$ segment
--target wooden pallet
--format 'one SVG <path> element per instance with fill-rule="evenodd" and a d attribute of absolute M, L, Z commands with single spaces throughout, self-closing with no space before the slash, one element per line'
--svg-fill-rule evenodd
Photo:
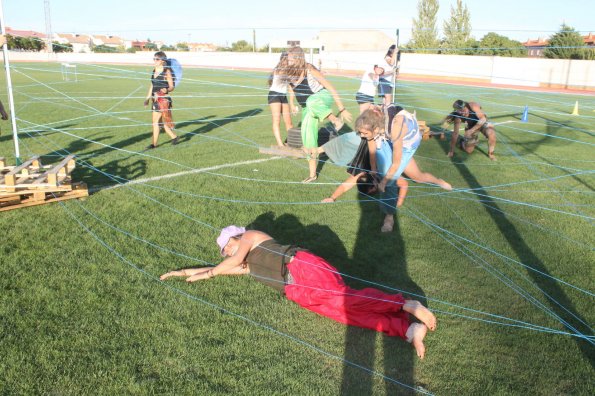
<path fill-rule="evenodd" d="M 77 183 L 72 182 L 71 174 L 75 167 L 74 155 L 70 155 L 55 165 L 43 166 L 38 156 L 33 157 L 22 164 L 17 166 L 7 166 L 4 159 L 0 157 L 0 211 L 3 211 L 75 198 L 79 198 L 89 196 L 86 184 L 81 182 Z"/>
<path fill-rule="evenodd" d="M 445 140 L 445 136 L 444 132 L 439 132 L 431 131 L 430 127 L 426 125 L 425 121 L 418 120 L 418 123 L 419 129 L 422 134 L 422 140 L 428 140 L 432 137 L 439 137 L 440 139 L 441 140 Z"/>

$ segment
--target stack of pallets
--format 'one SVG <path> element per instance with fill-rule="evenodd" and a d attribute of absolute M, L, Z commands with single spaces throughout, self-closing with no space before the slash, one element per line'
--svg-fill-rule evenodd
<path fill-rule="evenodd" d="M 81 182 L 74 183 L 71 178 L 71 174 L 75 167 L 75 157 L 71 154 L 56 165 L 43 166 L 38 156 L 32 158 L 17 166 L 7 166 L 4 158 L 0 156 L 0 211 L 8 210 L 75 198 L 88 197 L 88 192 L 86 184 Z"/>

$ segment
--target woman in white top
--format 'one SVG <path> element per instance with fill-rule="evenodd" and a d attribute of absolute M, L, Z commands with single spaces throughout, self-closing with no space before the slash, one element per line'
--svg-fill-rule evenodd
<path fill-rule="evenodd" d="M 360 88 L 356 94 L 356 102 L 359 104 L 360 114 L 369 108 L 374 105 L 374 96 L 376 95 L 377 87 L 379 83 L 379 79 L 381 75 L 383 75 L 385 71 L 384 68 L 378 65 L 374 65 L 373 70 L 364 72 L 362 76 Z"/>
<path fill-rule="evenodd" d="M 298 106 L 294 106 L 292 91 L 290 90 L 289 102 L 287 97 L 288 89 L 288 84 L 280 75 L 287 67 L 288 61 L 287 53 L 283 52 L 277 65 L 273 70 L 268 80 L 269 87 L 268 100 L 272 116 L 272 122 L 273 133 L 278 146 L 285 145 L 281 138 L 280 131 L 280 126 L 281 116 L 283 116 L 284 123 L 287 131 L 293 127 L 290 112 L 290 108 L 293 115 L 299 111 Z"/>
<path fill-rule="evenodd" d="M 394 74 L 394 68 L 396 67 L 398 48 L 393 43 L 389 48 L 383 60 L 386 62 L 385 72 L 381 75 L 379 79 L 378 92 L 378 96 L 383 98 L 385 107 L 389 105 L 393 102 L 393 94 L 392 94 L 394 85 L 392 81 Z"/>

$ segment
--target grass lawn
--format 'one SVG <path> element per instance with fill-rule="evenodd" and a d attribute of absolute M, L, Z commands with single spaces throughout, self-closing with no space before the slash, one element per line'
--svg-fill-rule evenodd
<path fill-rule="evenodd" d="M 380 234 L 382 219 L 376 203 L 351 191 L 334 204 L 319 204 L 345 177 L 345 169 L 322 161 L 318 182 L 307 185 L 298 182 L 307 176 L 306 161 L 260 155 L 257 146 L 273 144 L 265 73 L 186 68 L 183 81 L 173 95 L 179 145 L 173 147 L 163 133 L 157 150 L 143 151 L 150 142 L 150 112 L 141 106 L 149 85 L 149 67 L 78 65 L 78 82 L 62 80 L 59 64 L 15 64 L 12 72 L 22 158 L 39 154 L 46 165 L 74 152 L 78 157 L 75 179 L 85 181 L 94 193 L 87 198 L 0 213 L 0 394 L 323 394 L 407 394 L 415 391 L 439 394 L 595 394 L 594 300 L 595 280 L 594 185 L 595 101 L 593 97 L 400 81 L 396 99 L 436 129 L 455 99 L 479 101 L 497 127 L 497 162 L 489 161 L 484 137 L 476 153 L 446 158 L 448 141 L 424 140 L 415 157 L 420 167 L 450 182 L 456 191 L 411 183 L 408 198 L 398 214 L 394 233 Z M 214 241 L 220 228 L 230 224 L 245 225 L 268 232 L 284 243 L 296 243 L 329 260 L 343 273 L 348 284 L 360 288 L 373 286 L 419 298 L 438 314 L 438 330 L 426 337 L 427 356 L 421 362 L 407 342 L 362 329 L 347 327 L 307 311 L 249 277 L 222 277 L 192 284 L 176 280 L 161 282 L 157 277 L 168 270 L 215 264 L 221 259 Z M 360 83 L 357 79 L 329 77 L 354 115 L 358 113 L 354 95 Z M 0 155 L 15 163 L 9 122 L 2 123 Z M 524 105 L 529 105 L 529 122 L 519 122 Z M 578 100 L 581 116 L 569 115 Z M 145 179 L 181 173 L 185 174 L 159 179 Z"/>

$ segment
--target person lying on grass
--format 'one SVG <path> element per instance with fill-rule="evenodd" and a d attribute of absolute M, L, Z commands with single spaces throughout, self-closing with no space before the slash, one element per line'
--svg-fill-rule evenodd
<path fill-rule="evenodd" d="M 376 289 L 370 288 L 359 290 L 353 289 L 346 285 L 337 269 L 320 257 L 301 248 L 291 245 L 281 245 L 264 232 L 231 225 L 222 230 L 217 240 L 222 256 L 226 257 L 221 263 L 214 267 L 177 270 L 162 274 L 160 279 L 165 280 L 171 277 L 187 277 L 187 282 L 209 279 L 221 275 L 252 275 L 255 279 L 285 294 L 286 298 L 309 310 L 344 324 L 366 328 L 402 338 L 413 345 L 419 357 L 423 359 L 425 355 L 424 339 L 428 329 L 435 331 L 437 322 L 433 313 L 416 300 L 407 300 L 400 294 L 388 294 Z M 422 323 L 410 322 L 410 313 Z"/>

